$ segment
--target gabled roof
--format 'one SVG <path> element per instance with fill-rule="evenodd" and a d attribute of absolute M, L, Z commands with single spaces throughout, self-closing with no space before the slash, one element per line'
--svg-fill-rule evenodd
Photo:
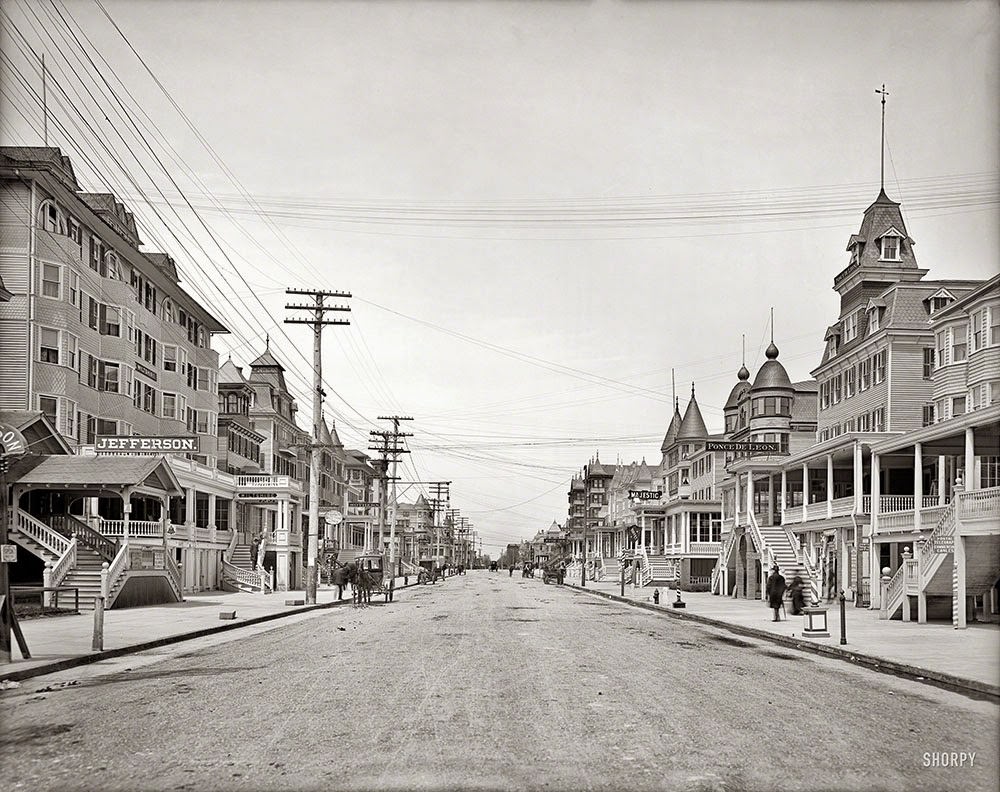
<path fill-rule="evenodd" d="M 12 426 L 21 432 L 29 446 L 27 450 L 27 454 L 53 454 L 68 455 L 74 452 L 63 437 L 47 419 L 41 411 L 7 410 L 0 410 L 0 423 Z"/>
<path fill-rule="evenodd" d="M 18 464 L 17 484 L 79 489 L 86 491 L 95 492 L 106 487 L 141 486 L 163 490 L 170 495 L 181 495 L 181 487 L 165 458 L 161 456 L 137 456 L 133 455 L 88 457 L 76 455 L 62 456 L 26 457 L 26 463 L 36 462 L 27 469 Z"/>

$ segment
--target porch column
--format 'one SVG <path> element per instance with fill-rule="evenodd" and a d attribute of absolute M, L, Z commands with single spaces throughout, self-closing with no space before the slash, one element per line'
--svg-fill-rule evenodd
<path fill-rule="evenodd" d="M 854 514 L 861 514 L 863 510 L 863 471 L 862 467 L 863 459 L 861 445 L 857 440 L 854 445 L 853 454 L 853 480 L 854 502 Z"/>
<path fill-rule="evenodd" d="M 946 497 L 946 457 L 940 454 L 937 459 L 938 460 L 937 467 L 938 471 L 937 482 L 937 488 L 938 506 L 944 506 Z"/>
<path fill-rule="evenodd" d="M 967 607 L 966 580 L 966 558 L 965 537 L 961 535 L 956 525 L 954 540 L 953 562 L 954 566 L 953 577 L 954 584 L 953 595 L 953 625 L 955 629 L 965 629 L 967 625 L 966 611 Z"/>
<path fill-rule="evenodd" d="M 965 430 L 965 473 L 963 479 L 964 491 L 969 492 L 978 487 L 977 482 L 975 482 L 975 465 L 974 442 L 974 429 L 970 427 Z"/>
<path fill-rule="evenodd" d="M 213 530 L 217 528 L 216 521 L 216 513 L 217 497 L 214 493 L 210 493 L 208 497 L 208 527 Z"/>
<path fill-rule="evenodd" d="M 806 522 L 808 518 L 809 486 L 809 473 L 808 462 L 802 464 L 802 514 L 800 522 Z"/>
<path fill-rule="evenodd" d="M 689 552 L 690 513 L 688 511 L 684 511 L 681 515 L 681 552 L 685 553 Z"/>
<path fill-rule="evenodd" d="M 768 520 L 770 525 L 775 525 L 774 504 L 774 477 L 773 472 L 770 472 L 768 476 Z"/>
<path fill-rule="evenodd" d="M 877 533 L 878 523 L 878 518 L 880 511 L 880 500 L 881 494 L 880 489 L 880 458 L 878 454 L 872 453 L 871 462 L 871 513 L 870 518 L 873 536 Z"/>
<path fill-rule="evenodd" d="M 913 470 L 914 480 L 914 532 L 917 533 L 922 530 L 922 522 L 921 511 L 923 503 L 922 456 L 922 444 L 918 442 L 914 444 L 914 466 Z"/>
<path fill-rule="evenodd" d="M 780 498 L 780 502 L 779 507 L 781 524 L 784 524 L 784 514 L 786 506 L 787 488 L 787 472 L 783 469 L 781 473 Z"/>
<path fill-rule="evenodd" d="M 189 528 L 193 529 L 195 522 L 195 509 L 197 492 L 195 487 L 185 489 L 185 523 Z"/>
<path fill-rule="evenodd" d="M 168 548 L 167 540 L 170 523 L 169 508 L 169 495 L 162 495 L 159 499 L 161 507 L 160 519 L 163 545 L 165 549 Z"/>
<path fill-rule="evenodd" d="M 750 516 L 753 512 L 754 498 L 754 488 L 753 471 L 748 469 L 747 482 L 747 506 L 748 518 L 747 522 L 749 525 Z"/>
<path fill-rule="evenodd" d="M 833 515 L 833 508 L 832 504 L 833 498 L 833 458 L 832 453 L 827 455 L 826 460 L 826 484 L 827 518 L 831 519 Z"/>
<path fill-rule="evenodd" d="M 123 545 L 129 544 L 130 524 L 130 516 L 132 509 L 131 502 L 132 488 L 126 487 L 122 490 L 123 508 Z"/>
<path fill-rule="evenodd" d="M 639 516 L 640 528 L 640 548 L 645 550 L 645 515 L 642 511 Z"/>

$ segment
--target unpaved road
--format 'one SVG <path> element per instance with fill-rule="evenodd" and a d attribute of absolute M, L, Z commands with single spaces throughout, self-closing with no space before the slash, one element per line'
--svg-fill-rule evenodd
<path fill-rule="evenodd" d="M 643 611 L 536 581 L 479 571 L 436 585 L 405 590 L 392 605 L 330 611 L 264 632 L 186 643 L 172 650 L 36 678 L 0 695 L 0 763 L 5 790 L 435 790 L 442 789 L 653 790 L 996 790 L 999 707 L 989 703 Z M 934 752 L 976 752 L 972 767 L 924 767 Z"/>

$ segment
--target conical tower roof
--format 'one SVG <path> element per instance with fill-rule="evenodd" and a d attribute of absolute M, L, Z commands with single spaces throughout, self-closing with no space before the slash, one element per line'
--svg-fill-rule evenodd
<path fill-rule="evenodd" d="M 662 454 L 666 454 L 669 447 L 673 445 L 677 438 L 677 434 L 682 421 L 677 402 L 675 398 L 675 409 L 660 449 Z"/>
<path fill-rule="evenodd" d="M 287 393 L 287 387 L 283 376 L 284 368 L 270 352 L 268 339 L 265 351 L 250 364 L 251 370 L 249 381 L 256 383 L 268 383 L 282 392 Z"/>
<path fill-rule="evenodd" d="M 703 440 L 707 438 L 708 433 L 695 396 L 694 384 L 692 382 L 692 389 L 691 398 L 689 402 L 677 433 L 677 441 Z"/>

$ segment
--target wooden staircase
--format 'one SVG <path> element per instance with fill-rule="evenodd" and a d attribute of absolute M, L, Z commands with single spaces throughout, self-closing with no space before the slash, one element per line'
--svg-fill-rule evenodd
<path fill-rule="evenodd" d="M 679 576 L 679 571 L 676 563 L 667 558 L 665 555 L 648 555 L 648 564 L 650 584 L 655 585 L 663 585 L 675 582 Z"/>
<path fill-rule="evenodd" d="M 235 545 L 230 557 L 229 562 L 233 565 L 243 569 L 252 570 L 252 549 L 250 545 Z"/>
<path fill-rule="evenodd" d="M 621 564 L 618 558 L 612 557 L 601 557 L 597 579 L 601 581 L 607 580 L 616 581 L 619 579 L 621 572 Z"/>
<path fill-rule="evenodd" d="M 82 546 L 78 546 L 75 567 L 68 572 L 62 582 L 62 586 L 75 587 L 79 589 L 79 606 L 81 610 L 93 610 L 96 597 L 101 595 L 102 588 L 101 573 L 104 560 L 95 550 Z"/>

